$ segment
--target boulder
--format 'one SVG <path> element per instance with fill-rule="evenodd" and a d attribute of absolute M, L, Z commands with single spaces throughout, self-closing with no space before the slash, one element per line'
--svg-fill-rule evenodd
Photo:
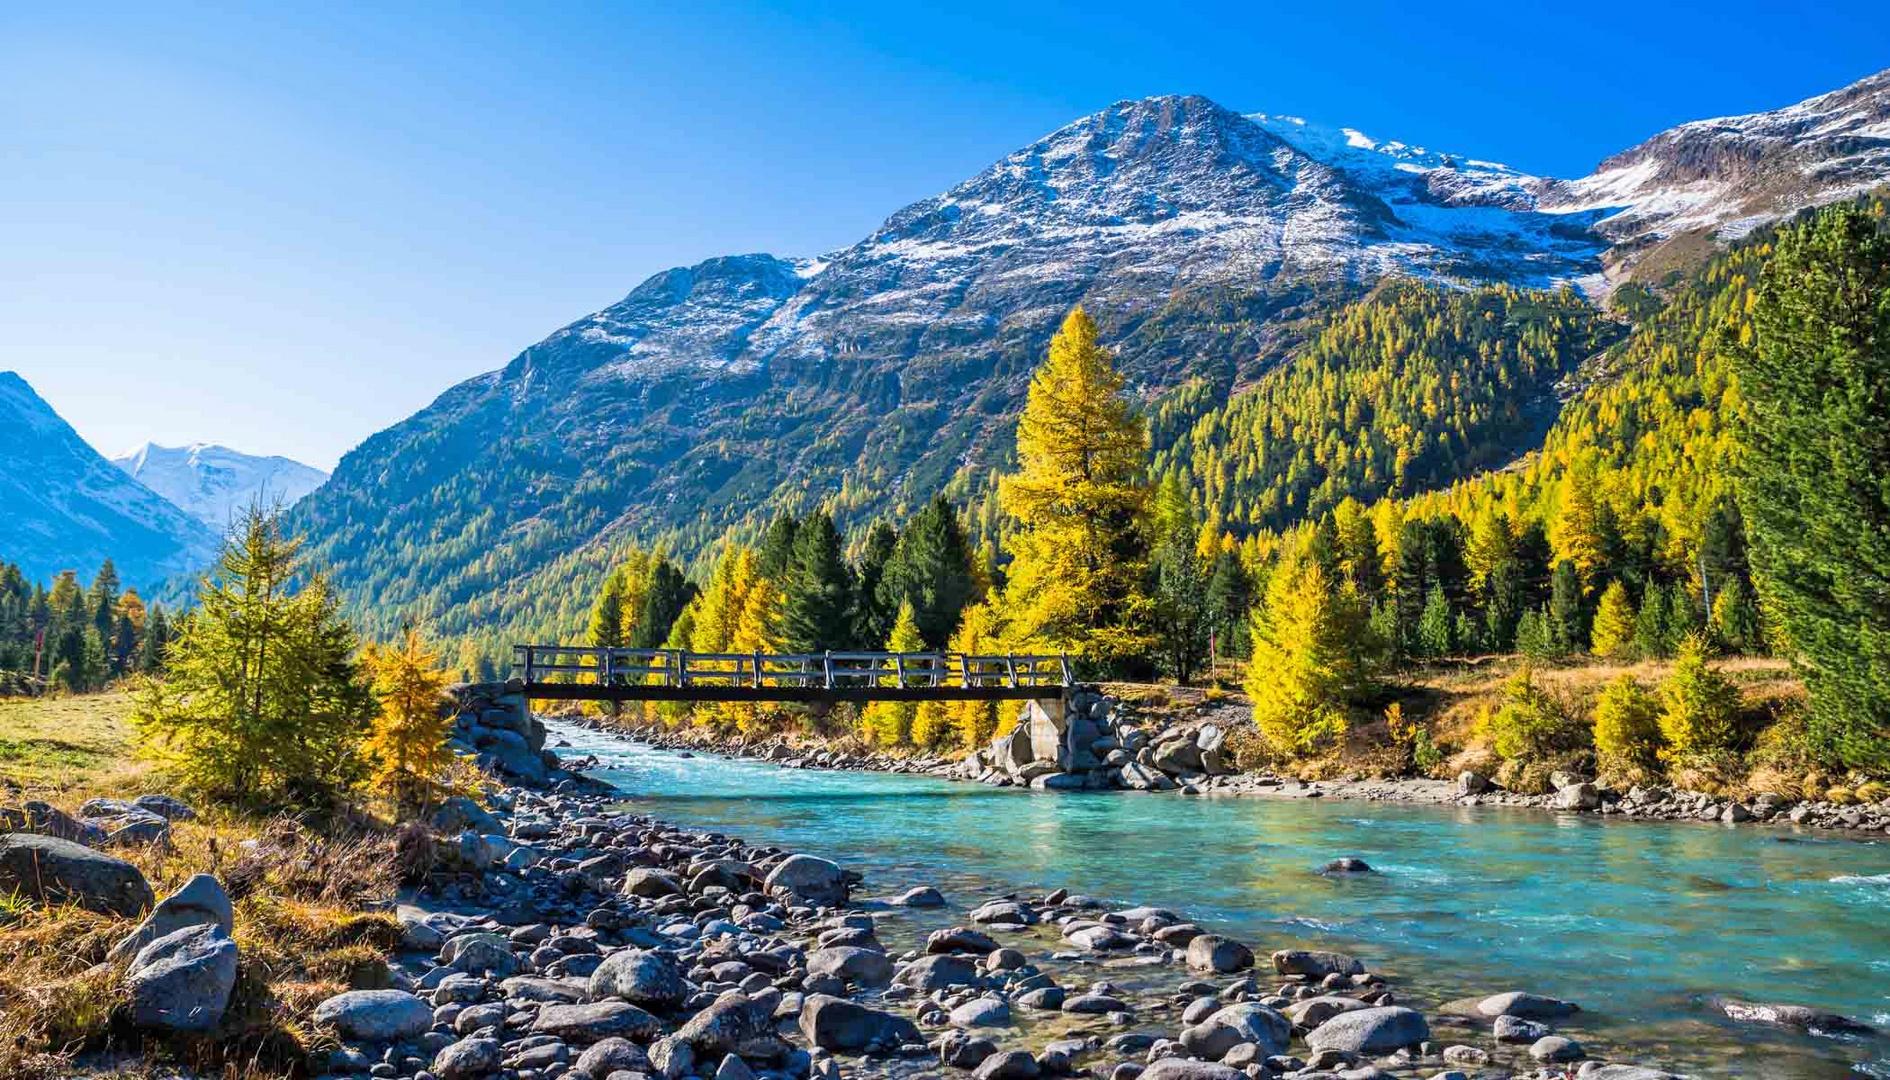
<path fill-rule="evenodd" d="M 233 908 L 230 898 L 213 875 L 197 874 L 188 880 L 182 887 L 159 903 L 134 931 L 117 942 L 108 954 L 109 960 L 132 955 L 149 943 L 183 928 L 204 924 L 216 925 L 226 937 L 233 933 Z"/>
<path fill-rule="evenodd" d="M 790 1049 L 775 1031 L 772 1000 L 752 998 L 736 990 L 722 995 L 677 1030 L 675 1037 L 690 1046 L 697 1061 L 718 1060 L 729 1053 L 758 1060 L 774 1059 Z"/>
<path fill-rule="evenodd" d="M 1839 1033 L 1869 1034 L 1875 1031 L 1871 1026 L 1827 1010 L 1790 1004 L 1748 1002 L 1730 999 L 1719 999 L 1717 1003 L 1730 1019 L 1747 1023 L 1762 1023 Z"/>
<path fill-rule="evenodd" d="M 1041 1066 L 1029 1052 L 1013 1050 L 994 1053 L 984 1058 L 973 1071 L 973 1080 L 1034 1080 L 1041 1075 Z"/>
<path fill-rule="evenodd" d="M 1342 952 L 1319 950 L 1280 950 L 1273 953 L 1271 959 L 1276 973 L 1284 975 L 1302 975 L 1320 979 L 1332 974 L 1352 976 L 1365 973 L 1366 969 L 1362 962 L 1350 955 Z"/>
<path fill-rule="evenodd" d="M 21 805 L 24 812 L 24 831 L 68 841 L 86 846 L 95 846 L 104 840 L 107 831 L 99 825 L 89 821 L 81 821 L 43 801 L 28 801 Z"/>
<path fill-rule="evenodd" d="M 958 985 L 975 985 L 979 978 L 977 966 L 971 961 L 956 955 L 935 954 L 922 957 L 901 969 L 893 981 L 897 985 L 912 988 L 923 993 Z"/>
<path fill-rule="evenodd" d="M 474 1037 L 462 1039 L 444 1047 L 435 1055 L 430 1071 L 440 1080 L 475 1080 L 497 1073 L 502 1065 L 503 1051 L 501 1043 L 494 1039 Z"/>
<path fill-rule="evenodd" d="M 892 962 L 883 952 L 855 946 L 842 946 L 818 950 L 808 955 L 806 964 L 809 975 L 831 975 L 857 986 L 884 986 L 890 984 L 894 975 Z"/>
<path fill-rule="evenodd" d="M 1538 1061 L 1552 1063 L 1562 1063 L 1581 1060 L 1586 1057 L 1586 1053 L 1579 1043 L 1566 1037 L 1554 1035 L 1546 1035 L 1532 1044 L 1529 1050 L 1531 1057 Z"/>
<path fill-rule="evenodd" d="M 1366 1009 L 1372 1007 L 1365 1002 L 1349 997 L 1334 995 L 1324 995 L 1301 1000 L 1286 1008 L 1286 1015 L 1296 1024 L 1307 1029 L 1315 1028 L 1339 1013 Z"/>
<path fill-rule="evenodd" d="M 503 835 L 505 830 L 501 822 L 471 799 L 464 796 L 456 796 L 446 800 L 434 811 L 430 823 L 435 832 L 443 834 L 453 834 L 469 830 L 481 835 Z"/>
<path fill-rule="evenodd" d="M 1506 992 L 1481 999 L 1477 1004 L 1477 1011 L 1486 1017 L 1510 1016 L 1524 1019 L 1543 1020 L 1560 1018 L 1579 1011 L 1579 1007 L 1571 1002 L 1523 992 Z"/>
<path fill-rule="evenodd" d="M 953 1009 L 949 1016 L 950 1024 L 961 1028 L 984 1027 L 1003 1027 L 1012 1025 L 1012 1015 L 1008 1004 L 1000 998 L 988 997 L 976 998 Z"/>
<path fill-rule="evenodd" d="M 1342 857 L 1328 861 L 1323 868 L 1324 873 L 1368 873 L 1373 872 L 1373 868 L 1362 859 L 1355 857 Z"/>
<path fill-rule="evenodd" d="M 1153 748 L 1150 760 L 1155 767 L 1163 772 L 1175 775 L 1200 773 L 1204 771 L 1201 751 L 1192 738 L 1168 738 Z"/>
<path fill-rule="evenodd" d="M 992 744 L 993 766 L 1013 775 L 1017 774 L 1035 761 L 1030 731 L 1027 724 L 1019 723 L 1010 732 L 995 739 Z"/>
<path fill-rule="evenodd" d="M 648 1055 L 656 1075 L 668 1080 L 678 1080 L 690 1074 L 694 1066 L 694 1051 L 687 1042 L 672 1035 L 658 1039 L 650 1044 Z"/>
<path fill-rule="evenodd" d="M 647 867 L 636 867 L 626 874 L 621 891 L 622 895 L 654 899 L 681 894 L 684 890 L 675 878 L 661 871 Z"/>
<path fill-rule="evenodd" d="M 667 1012 L 680 1007 L 690 991 L 679 965 L 665 953 L 635 949 L 624 949 L 611 954 L 591 974 L 588 985 L 592 999 L 619 998 L 645 1009 Z"/>
<path fill-rule="evenodd" d="M 921 908 L 930 908 L 943 906 L 945 902 L 944 898 L 937 889 L 927 886 L 919 886 L 908 891 L 891 902 L 898 906 Z"/>
<path fill-rule="evenodd" d="M 1170 1056 L 1156 1061 L 1140 1073 L 1140 1080 L 1248 1080 L 1244 1072 L 1227 1065 Z"/>
<path fill-rule="evenodd" d="M 962 1069 L 974 1069 L 998 1050 L 996 1044 L 989 1039 L 970 1035 L 966 1032 L 953 1030 L 940 1037 L 939 1044 L 941 1064 L 947 1067 Z"/>
<path fill-rule="evenodd" d="M 1414 1010 L 1397 1005 L 1344 1012 L 1332 1017 L 1306 1035 L 1307 1045 L 1315 1050 L 1338 1050 L 1371 1055 L 1380 1055 L 1420 1044 L 1430 1038 L 1428 1026 L 1423 1016 Z"/>
<path fill-rule="evenodd" d="M 135 820 L 131 820 L 110 832 L 100 843 L 101 847 L 111 848 L 122 847 L 140 847 L 158 844 L 168 844 L 171 833 L 170 823 L 164 819 L 148 816 L 143 816 Z"/>
<path fill-rule="evenodd" d="M 412 994 L 398 989 L 350 991 L 328 998 L 316 1007 L 312 1017 L 317 1024 L 332 1025 L 348 1039 L 377 1042 L 387 1042 L 405 1039 L 427 1031 L 433 1023 L 433 1009 L 427 1002 Z"/>
<path fill-rule="evenodd" d="M 1458 776 L 1457 787 L 1458 795 L 1474 795 L 1481 794 L 1489 790 L 1491 786 L 1490 781 L 1481 774 L 1470 770 L 1465 770 Z"/>
<path fill-rule="evenodd" d="M 999 946 L 995 939 L 979 931 L 964 927 L 953 927 L 932 932 L 928 937 L 924 951 L 928 954 L 966 953 L 987 954 L 996 950 Z"/>
<path fill-rule="evenodd" d="M 611 1037 L 619 1037 L 645 1042 L 664 1034 L 664 1026 L 655 1016 L 636 1006 L 624 1002 L 609 1001 L 586 1004 L 546 1005 L 541 1008 L 529 1031 L 537 1035 L 552 1035 L 570 1042 L 588 1043 Z"/>
<path fill-rule="evenodd" d="M 1234 1047 L 1244 1043 L 1255 1044 L 1262 1058 L 1285 1053 L 1291 1036 L 1292 1024 L 1287 1018 L 1268 1006 L 1251 1002 L 1227 1005 L 1199 1023 L 1182 1031 L 1178 1042 L 1194 1056 L 1217 1061 Z"/>
<path fill-rule="evenodd" d="M 623 1071 L 649 1073 L 654 1067 L 646 1051 L 635 1043 L 620 1037 L 612 1037 L 597 1042 L 580 1055 L 575 1065 L 575 1071 L 594 1080 L 603 1080 L 615 1072 Z"/>
<path fill-rule="evenodd" d="M 810 1044 L 821 1049 L 841 1051 L 857 1051 L 871 1044 L 892 1045 L 925 1042 L 915 1024 L 905 1018 L 824 994 L 809 994 L 804 1001 L 799 1018 L 799 1029 Z"/>
<path fill-rule="evenodd" d="M 0 894 L 18 894 L 42 904 L 71 903 L 96 913 L 135 918 L 153 904 L 155 897 L 143 874 L 131 863 L 57 837 L 27 833 L 11 833 L 0 837 Z"/>
<path fill-rule="evenodd" d="M 1186 947 L 1186 959 L 1189 967 L 1197 971 L 1215 973 L 1229 973 L 1251 967 L 1254 961 L 1252 951 L 1243 944 L 1218 935 L 1203 934 L 1193 938 Z"/>
<path fill-rule="evenodd" d="M 826 906 L 841 906 L 848 901 L 849 885 L 845 872 L 834 862 L 803 854 L 796 854 L 788 857 L 770 871 L 765 883 L 765 891 L 776 896 L 786 894 L 811 904 Z"/>
<path fill-rule="evenodd" d="M 237 975 L 239 949 L 223 928 L 214 924 L 197 924 L 180 929 L 145 944 L 133 957 L 125 981 L 131 1000 L 131 1021 L 139 1027 L 191 1032 L 210 1032 L 218 1026 L 227 1008 Z"/>
<path fill-rule="evenodd" d="M 1560 788 L 1555 792 L 1554 805 L 1557 809 L 1570 810 L 1595 810 L 1600 804 L 1599 790 L 1594 784 L 1585 782 L 1576 782 Z"/>
<path fill-rule="evenodd" d="M 156 815 L 172 822 L 195 820 L 198 815 L 191 807 L 169 795 L 163 794 L 145 794 L 132 801 L 133 809 Z"/>

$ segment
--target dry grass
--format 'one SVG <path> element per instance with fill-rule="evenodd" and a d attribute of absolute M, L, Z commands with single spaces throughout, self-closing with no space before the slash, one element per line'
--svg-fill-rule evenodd
<path fill-rule="evenodd" d="M 386 958 L 398 943 L 401 928 L 382 907 L 394 894 L 404 864 L 395 834 L 360 820 L 299 821 L 198 804 L 199 819 L 174 824 L 171 846 L 115 851 L 140 867 L 160 899 L 198 872 L 215 874 L 232 894 L 241 967 L 228 1014 L 213 1036 L 155 1038 L 129 1028 L 123 1012 L 122 965 L 105 964 L 107 950 L 137 923 L 72 908 L 15 908 L 0 930 L 0 954 L 9 961 L 0 974 L 0 1076 L 29 1080 L 70 1074 L 76 1061 L 109 1061 L 105 1074 L 137 1076 L 165 1063 L 208 1077 L 252 1078 L 306 1075 L 309 1055 L 335 1045 L 306 1020 L 314 1005 L 336 992 L 387 985 Z M 0 705 L 0 733 L 17 752 L 4 760 L 5 776 L 24 797 L 40 798 L 73 813 L 85 799 L 166 790 L 162 773 L 129 757 L 128 698 L 112 695 Z"/>

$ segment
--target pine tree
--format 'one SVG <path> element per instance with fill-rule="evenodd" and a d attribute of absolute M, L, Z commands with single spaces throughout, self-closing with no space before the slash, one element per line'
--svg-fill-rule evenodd
<path fill-rule="evenodd" d="M 1556 632 L 1552 618 L 1543 609 L 1531 609 L 1524 612 L 1518 621 L 1515 633 L 1515 645 L 1516 651 L 1532 659 L 1543 660 L 1552 659 L 1564 654 L 1564 650 Z"/>
<path fill-rule="evenodd" d="M 140 672 L 147 675 L 161 676 L 166 668 L 166 651 L 170 645 L 171 629 L 169 620 L 162 608 L 154 606 L 148 613 L 137 666 Z"/>
<path fill-rule="evenodd" d="M 758 571 L 762 576 L 779 581 L 787 572 L 795 558 L 795 541 L 799 524 L 792 515 L 784 514 L 774 520 L 761 540 L 758 552 Z"/>
<path fill-rule="evenodd" d="M 880 745 L 895 746 L 913 743 L 913 726 L 919 702 L 875 701 L 864 710 L 861 721 L 866 738 Z M 885 651 L 896 653 L 917 652 L 923 650 L 923 641 L 919 634 L 912 606 L 906 602 L 898 611 L 894 628 L 885 644 Z"/>
<path fill-rule="evenodd" d="M 1255 613 L 1253 628 L 1254 654 L 1246 687 L 1254 703 L 1254 721 L 1270 744 L 1284 753 L 1300 754 L 1344 734 L 1349 710 L 1370 682 L 1364 608 L 1350 589 L 1336 589 L 1317 564 L 1308 560 L 1274 571 L 1264 606 Z"/>
<path fill-rule="evenodd" d="M 624 574 L 621 568 L 606 575 L 590 614 L 587 635 L 590 646 L 597 648 L 622 648 L 625 644 L 623 636 L 625 597 Z"/>
<path fill-rule="evenodd" d="M 353 785 L 363 772 L 357 750 L 372 709 L 372 698 L 355 662 L 356 644 L 352 630 L 338 617 L 338 604 L 324 576 L 301 560 L 298 541 L 284 535 L 277 516 L 252 507 L 238 522 L 211 573 L 202 578 L 197 607 L 167 652 L 168 672 L 162 680 L 150 680 L 138 695 L 133 721 L 146 744 L 173 757 L 191 786 L 242 801 L 281 797 L 320 802 Z"/>
<path fill-rule="evenodd" d="M 1745 453 L 1737 490 L 1752 544 L 1750 555 L 1761 593 L 1797 652 L 1811 694 L 1813 734 L 1846 765 L 1882 770 L 1890 767 L 1890 580 L 1890 395 L 1890 242 L 1879 221 L 1857 208 L 1831 208 L 1782 233 L 1751 301 L 1753 340 L 1732 353 L 1745 408 L 1738 432 Z"/>
<path fill-rule="evenodd" d="M 940 494 L 912 517 L 897 537 L 876 590 L 877 601 L 884 611 L 896 612 L 903 603 L 913 606 L 917 626 L 928 649 L 942 648 L 958 624 L 963 608 L 971 601 L 975 586 L 969 543 L 952 505 Z"/>
<path fill-rule="evenodd" d="M 446 744 L 454 725 L 450 714 L 439 707 L 449 674 L 440 666 L 440 656 L 426 647 L 416 628 L 409 626 L 398 649 L 369 647 L 363 651 L 363 663 L 379 706 L 361 751 L 373 768 L 372 784 L 407 801 L 421 801 L 427 789 L 451 763 L 454 756 Z"/>
<path fill-rule="evenodd" d="M 1206 571 L 1196 554 L 1190 537 L 1191 529 L 1178 529 L 1165 536 L 1155 551 L 1153 600 L 1157 631 L 1156 640 L 1168 675 L 1180 685 L 1187 685 L 1208 659 L 1209 637 L 1213 616 L 1208 597 L 1209 582 Z"/>
<path fill-rule="evenodd" d="M 1751 590 L 1736 577 L 1728 577 L 1714 601 L 1712 628 L 1718 640 L 1734 652 L 1749 654 L 1764 652 L 1764 636 L 1761 626 L 1759 609 Z"/>
<path fill-rule="evenodd" d="M 1659 720 L 1660 730 L 1672 756 L 1697 752 L 1708 753 L 1732 749 L 1737 742 L 1740 696 L 1736 684 L 1706 662 L 1706 643 L 1696 634 L 1685 641 L 1673 671 L 1661 688 L 1663 707 Z"/>
<path fill-rule="evenodd" d="M 1602 595 L 1592 631 L 1592 651 L 1596 656 L 1611 657 L 1624 655 L 1636 640 L 1637 613 L 1622 582 L 1617 580 L 1610 583 Z"/>
<path fill-rule="evenodd" d="M 1252 600 L 1252 585 L 1238 555 L 1232 551 L 1223 550 L 1216 557 L 1207 590 L 1207 603 L 1214 647 L 1219 657 L 1245 657 L 1250 647 L 1247 637 L 1247 627 Z"/>
<path fill-rule="evenodd" d="M 1634 625 L 1634 645 L 1639 654 L 1648 658 L 1667 658 L 1671 655 L 1668 631 L 1670 618 L 1668 610 L 1669 594 L 1657 581 L 1649 580 Z"/>
<path fill-rule="evenodd" d="M 644 595 L 642 611 L 636 617 L 634 632 L 626 639 L 629 648 L 654 649 L 662 646 L 679 616 L 696 594 L 696 589 L 667 558 L 658 558 L 651 569 L 649 586 Z"/>
<path fill-rule="evenodd" d="M 780 630 L 781 639 L 790 652 L 809 653 L 849 648 L 856 625 L 856 601 L 852 574 L 843 557 L 840 538 L 831 517 L 824 512 L 814 512 L 801 522 L 795 537 L 792 563 L 776 580 L 784 599 Z"/>
<path fill-rule="evenodd" d="M 856 639 L 863 642 L 884 641 L 891 633 L 900 604 L 888 606 L 880 601 L 879 592 L 886 569 L 896 550 L 898 536 L 893 526 L 884 521 L 877 521 L 867 532 L 856 573 L 855 628 Z"/>
<path fill-rule="evenodd" d="M 1014 556 L 1004 602 L 1019 640 L 1077 655 L 1095 668 L 1110 669 L 1146 652 L 1149 642 L 1145 624 L 1150 603 L 1141 590 L 1146 560 L 1139 529 L 1150 499 L 1143 468 L 1143 426 L 1122 394 L 1123 382 L 1088 315 L 1079 307 L 1072 311 L 1051 343 L 1048 360 L 1034 374 L 1016 436 L 1020 472 L 1000 482 L 1000 503 L 1020 525 L 1011 543 Z"/>
<path fill-rule="evenodd" d="M 1441 586 L 1433 585 L 1427 594 L 1417 628 L 1417 639 L 1422 654 L 1431 657 L 1443 657 L 1452 653 L 1455 643 L 1453 639 L 1454 619 L 1450 606 Z"/>
<path fill-rule="evenodd" d="M 1560 654 L 1587 650 L 1589 641 L 1589 619 L 1580 576 L 1574 561 L 1564 558 L 1556 564 L 1552 580 L 1552 592 L 1549 608 L 1550 626 Z"/>

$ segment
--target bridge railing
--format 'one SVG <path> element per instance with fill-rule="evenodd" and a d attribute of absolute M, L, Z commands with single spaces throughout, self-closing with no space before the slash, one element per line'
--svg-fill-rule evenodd
<path fill-rule="evenodd" d="M 673 687 L 779 687 L 813 691 L 883 687 L 901 689 L 1066 687 L 1075 682 L 1068 658 L 1060 655 L 970 654 L 935 652 L 705 653 L 668 649 L 639 649 L 546 645 L 515 645 L 515 663 L 528 686 L 565 683 L 622 686 L 640 684 Z"/>

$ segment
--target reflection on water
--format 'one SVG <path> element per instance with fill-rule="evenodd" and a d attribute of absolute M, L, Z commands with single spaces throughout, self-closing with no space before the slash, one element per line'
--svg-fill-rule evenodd
<path fill-rule="evenodd" d="M 1890 846 L 1807 833 L 1801 843 L 1777 843 L 1778 831 L 1700 823 L 1637 823 L 1531 812 L 1297 800 L 1029 793 L 913 777 L 797 770 L 633 747 L 583 730 L 558 728 L 556 735 L 612 764 L 602 775 L 659 816 L 825 854 L 865 873 L 872 894 L 893 894 L 917 883 L 935 884 L 958 905 L 991 892 L 1060 887 L 1110 900 L 1167 906 L 1224 927 L 1262 951 L 1317 943 L 1358 952 L 1371 967 L 1408 980 L 1400 995 L 1419 1004 L 1507 989 L 1526 989 L 1576 1000 L 1589 1011 L 1563 1028 L 1594 1048 L 1630 1044 L 1638 1058 L 1704 1075 L 1830 1076 L 1890 1075 L 1890 1049 L 1878 1042 L 1840 1041 L 1734 1027 L 1709 1009 L 1713 994 L 1814 1004 L 1866 1020 L 1890 1015 Z M 1364 857 L 1379 874 L 1325 876 L 1317 868 L 1339 854 Z"/>

